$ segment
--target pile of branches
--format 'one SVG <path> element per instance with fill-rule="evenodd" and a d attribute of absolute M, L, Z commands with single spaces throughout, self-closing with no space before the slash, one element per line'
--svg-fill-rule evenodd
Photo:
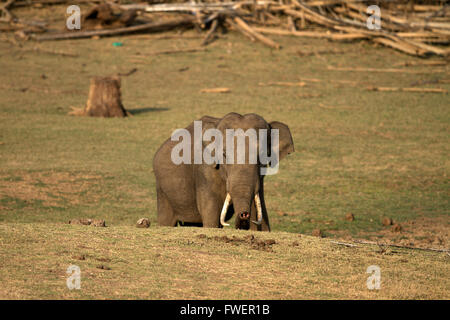
<path fill-rule="evenodd" d="M 101 4 L 117 8 L 127 17 L 141 17 L 140 21 L 115 28 L 75 31 L 60 33 L 48 32 L 30 37 L 39 41 L 116 35 L 140 32 L 153 32 L 182 27 L 195 28 L 206 31 L 202 44 L 206 45 L 219 37 L 219 31 L 236 30 L 253 41 L 258 41 L 274 49 L 281 49 L 280 44 L 270 38 L 270 35 L 321 38 L 340 41 L 350 41 L 363 39 L 387 46 L 408 54 L 422 57 L 432 55 L 447 57 L 450 53 L 449 49 L 445 47 L 450 41 L 450 6 L 444 1 L 387 1 L 341 0 L 247 0 L 232 1 L 223 0 L 223 2 L 199 2 L 150 4 L 146 3 L 132 4 L 105 2 Z M 369 29 L 367 21 L 369 17 L 377 14 L 367 10 L 369 6 L 376 4 L 381 8 L 381 29 Z M 1 19 L 6 21 L 12 17 L 8 10 L 15 5 L 25 5 L 29 0 L 7 0 L 4 5 L 0 1 Z M 68 2 L 63 0 L 35 0 L 44 4 Z M 155 21 L 155 16 L 161 13 L 166 14 L 165 18 Z M 86 0 L 77 2 L 90 2 L 94 4 L 100 2 Z M 150 20 L 141 20 L 146 17 Z"/>

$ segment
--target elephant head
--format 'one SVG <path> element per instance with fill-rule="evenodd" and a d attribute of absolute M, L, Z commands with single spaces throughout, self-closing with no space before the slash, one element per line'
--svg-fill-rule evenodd
<path fill-rule="evenodd" d="M 266 122 L 261 116 L 254 114 L 241 115 L 236 113 L 230 113 L 220 119 L 203 117 L 203 134 L 209 129 L 215 130 L 226 138 L 222 148 L 214 148 L 215 161 L 211 165 L 217 170 L 226 187 L 226 196 L 220 218 L 220 223 L 224 226 L 228 225 L 225 221 L 229 205 L 232 205 L 236 215 L 235 222 L 235 227 L 241 229 L 250 229 L 250 223 L 261 224 L 263 217 L 263 207 L 265 211 L 263 195 L 263 179 L 268 167 L 278 167 L 278 161 L 294 151 L 293 140 L 288 126 L 278 121 Z M 255 220 L 250 221 L 252 204 L 257 212 Z M 203 140 L 203 148 L 207 148 L 208 141 Z M 243 134 L 243 138 L 239 143 L 240 137 L 238 133 Z M 251 136 L 250 132 L 256 133 L 256 138 Z M 230 136 L 229 132 L 234 132 L 234 136 Z M 265 152 L 267 157 L 263 157 Z M 223 150 L 222 154 L 218 153 Z"/>

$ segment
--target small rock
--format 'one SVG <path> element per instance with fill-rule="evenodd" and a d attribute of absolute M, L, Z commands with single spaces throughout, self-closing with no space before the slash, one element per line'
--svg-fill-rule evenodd
<path fill-rule="evenodd" d="M 90 225 L 92 221 L 90 220 L 92 219 L 73 219 L 69 221 L 69 224 L 78 225 Z"/>
<path fill-rule="evenodd" d="M 111 270 L 111 268 L 107 266 L 103 265 L 98 265 L 97 267 L 98 269 L 107 270 Z"/>
<path fill-rule="evenodd" d="M 78 225 L 91 225 L 97 227 L 106 227 L 106 225 L 105 220 L 95 219 L 73 219 L 69 221 L 69 224 Z"/>
<path fill-rule="evenodd" d="M 317 237 L 321 237 L 320 238 L 324 237 L 322 230 L 318 229 L 314 229 L 312 232 L 312 235 Z"/>
<path fill-rule="evenodd" d="M 385 226 L 388 226 L 393 224 L 393 220 L 392 219 L 388 217 L 384 217 L 382 220 L 382 224 Z"/>
<path fill-rule="evenodd" d="M 395 232 L 400 232 L 402 229 L 401 225 L 397 224 L 394 224 L 392 228 L 392 231 Z"/>
<path fill-rule="evenodd" d="M 99 227 L 106 227 L 106 223 L 105 220 L 92 220 L 91 223 L 92 226 Z"/>
<path fill-rule="evenodd" d="M 243 238 L 246 239 L 252 242 L 253 241 L 255 240 L 255 236 L 253 234 L 249 235 L 248 235 Z"/>
<path fill-rule="evenodd" d="M 345 216 L 345 220 L 350 221 L 354 221 L 354 215 L 351 213 L 347 213 Z"/>
<path fill-rule="evenodd" d="M 142 218 L 137 221 L 136 227 L 141 228 L 146 228 L 150 227 L 150 223 L 149 219 L 145 218 Z"/>

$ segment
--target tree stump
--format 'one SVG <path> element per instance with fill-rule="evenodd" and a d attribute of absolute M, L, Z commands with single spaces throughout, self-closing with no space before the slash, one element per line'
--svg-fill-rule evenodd
<path fill-rule="evenodd" d="M 110 77 L 96 77 L 91 79 L 89 95 L 85 109 L 76 109 L 68 114 L 81 116 L 104 117 L 125 117 L 129 114 L 124 108 L 121 101 L 120 82 L 120 78 L 116 76 Z"/>

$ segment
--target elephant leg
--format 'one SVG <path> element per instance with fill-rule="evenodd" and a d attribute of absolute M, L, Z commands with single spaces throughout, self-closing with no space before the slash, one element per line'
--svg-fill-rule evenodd
<path fill-rule="evenodd" d="M 220 220 L 220 213 L 221 209 L 220 205 L 221 205 L 219 201 L 215 201 L 217 200 L 215 196 L 207 193 L 202 196 L 199 196 L 198 200 L 198 206 L 199 212 L 202 218 L 203 227 L 210 228 L 218 228 L 220 225 L 219 218 Z"/>
<path fill-rule="evenodd" d="M 157 191 L 157 200 L 158 220 L 158 224 L 161 226 L 171 226 L 173 227 L 177 225 L 177 221 L 175 217 L 174 212 L 171 206 L 169 201 L 164 193 L 158 188 Z"/>

